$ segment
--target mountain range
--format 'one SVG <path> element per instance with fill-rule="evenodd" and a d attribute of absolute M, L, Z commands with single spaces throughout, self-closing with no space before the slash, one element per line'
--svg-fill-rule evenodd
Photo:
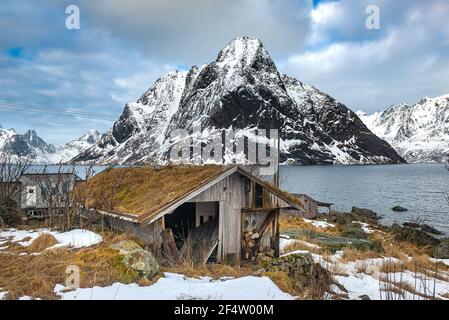
<path fill-rule="evenodd" d="M 288 75 L 280 73 L 271 57 L 260 40 L 246 37 L 238 37 L 225 46 L 211 63 L 200 66 L 193 66 L 187 71 L 172 71 L 159 78 L 137 101 L 126 104 L 122 114 L 109 130 L 101 136 L 93 129 L 81 137 L 59 147 L 47 143 L 32 130 L 20 135 L 12 129 L 0 129 L 0 151 L 19 157 L 28 156 L 40 163 L 114 164 L 165 163 L 177 129 L 191 130 L 198 126 L 213 139 L 214 129 L 238 129 L 248 132 L 254 128 L 265 129 L 280 129 L 280 161 L 289 164 L 376 164 L 414 162 L 439 162 L 447 160 L 449 148 L 449 95 L 433 98 L 424 98 L 418 103 L 413 105 L 401 104 L 392 106 L 384 111 L 368 115 L 362 112 L 355 113 L 334 98 L 316 88 Z M 228 157 L 227 162 L 237 161 Z"/>
<path fill-rule="evenodd" d="M 391 106 L 384 111 L 368 115 L 362 112 L 357 112 L 359 116 L 373 133 L 387 141 L 409 162 L 447 162 L 449 158 L 449 94 L 433 98 L 424 97 L 418 103 L 411 105 L 403 103 Z"/>
<path fill-rule="evenodd" d="M 29 130 L 24 134 L 19 134 L 13 129 L 5 129 L 0 126 L 0 152 L 8 154 L 13 158 L 21 157 L 30 159 L 33 163 L 40 164 L 52 164 L 65 163 L 77 155 L 95 144 L 100 139 L 100 134 L 95 130 L 90 130 L 80 137 L 62 146 L 54 146 L 56 145 L 46 143 L 42 138 L 38 136 L 35 130 Z"/>
<path fill-rule="evenodd" d="M 194 66 L 188 71 L 173 71 L 163 76 L 136 101 L 126 105 L 122 114 L 109 131 L 102 136 L 97 143 L 74 157 L 71 161 L 77 163 L 125 163 L 166 162 L 168 151 L 172 143 L 171 138 L 178 129 L 191 130 L 196 126 L 210 132 L 214 129 L 236 129 L 249 130 L 253 128 L 268 129 L 279 129 L 280 133 L 281 162 L 292 164 L 355 164 L 404 163 L 403 159 L 389 144 L 372 133 L 356 114 L 344 105 L 325 93 L 290 76 L 280 74 L 274 62 L 260 40 L 246 37 L 240 37 L 234 39 L 220 51 L 215 61 L 201 66 Z"/>

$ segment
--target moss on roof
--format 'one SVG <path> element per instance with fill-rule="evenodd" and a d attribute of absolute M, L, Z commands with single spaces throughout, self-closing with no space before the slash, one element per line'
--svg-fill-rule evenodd
<path fill-rule="evenodd" d="M 89 208 L 119 213 L 135 215 L 139 218 L 156 213 L 156 212 L 177 199 L 189 193 L 194 190 L 199 186 L 211 180 L 232 167 L 228 166 L 212 165 L 195 166 L 167 166 L 158 168 L 146 167 L 122 168 L 114 168 L 108 169 L 96 175 L 87 181 L 82 183 L 77 186 L 86 195 L 83 200 L 85 206 Z"/>

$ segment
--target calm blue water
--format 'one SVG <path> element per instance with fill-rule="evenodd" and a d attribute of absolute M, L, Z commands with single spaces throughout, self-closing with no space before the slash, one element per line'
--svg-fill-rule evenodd
<path fill-rule="evenodd" d="M 441 191 L 449 192 L 449 171 L 445 170 L 444 164 L 408 164 L 404 165 L 343 166 L 281 166 L 281 188 L 294 193 L 305 193 L 318 200 L 334 203 L 334 209 L 347 212 L 353 206 L 364 207 L 372 209 L 383 217 L 383 223 L 390 224 L 396 221 L 402 222 L 420 218 L 449 235 L 449 205 L 445 200 Z M 390 209 L 396 205 L 400 205 L 409 209 L 407 213 L 394 212 Z"/>
<path fill-rule="evenodd" d="M 40 165 L 33 165 L 28 168 L 27 173 L 41 173 L 45 170 L 46 173 L 53 173 L 64 172 L 69 173 L 73 172 L 83 179 L 85 179 L 87 172 L 90 167 L 88 166 L 83 166 L 79 165 L 75 166 L 65 165 L 61 166 L 57 165 L 50 165 L 46 166 Z M 93 166 L 92 169 L 94 172 L 96 174 L 107 168 L 107 166 Z"/>

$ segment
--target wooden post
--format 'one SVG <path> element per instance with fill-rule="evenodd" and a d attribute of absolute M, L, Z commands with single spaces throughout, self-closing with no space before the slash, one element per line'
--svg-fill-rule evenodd
<path fill-rule="evenodd" d="M 280 227 L 279 223 L 280 219 L 280 208 L 276 209 L 276 215 L 274 223 L 275 224 L 274 241 L 274 256 L 275 258 L 279 258 L 280 254 Z"/>

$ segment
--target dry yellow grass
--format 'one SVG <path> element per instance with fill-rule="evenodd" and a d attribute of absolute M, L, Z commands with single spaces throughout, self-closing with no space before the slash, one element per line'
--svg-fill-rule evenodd
<path fill-rule="evenodd" d="M 293 242 L 283 247 L 282 252 L 283 254 L 299 250 L 303 250 L 308 251 L 312 253 L 321 254 L 322 250 L 318 247 L 315 247 L 314 244 L 308 243 L 304 241 L 300 240 L 296 242 Z"/>
<path fill-rule="evenodd" d="M 303 292 L 298 292 L 294 287 L 291 279 L 287 273 L 282 271 L 279 271 L 275 272 L 264 272 L 263 275 L 268 277 L 283 291 L 292 295 L 296 296 L 301 294 Z"/>
<path fill-rule="evenodd" d="M 28 254 L 21 255 L 8 249 L 8 253 L 0 252 L 0 288 L 8 293 L 6 299 L 16 299 L 25 295 L 35 298 L 54 299 L 58 298 L 53 291 L 56 284 L 65 284 L 65 271 L 68 265 L 75 265 L 79 267 L 81 272 L 81 287 L 91 287 L 95 285 L 103 286 L 118 282 L 129 283 L 137 280 L 137 274 L 122 263 L 122 258 L 117 250 L 110 249 L 109 244 L 127 237 L 126 235 L 116 236 L 112 234 L 107 234 L 103 236 L 104 241 L 101 245 L 76 250 L 65 248 L 60 248 L 45 250 L 36 255 Z M 29 251 L 25 246 L 24 250 Z"/>
<path fill-rule="evenodd" d="M 223 277 L 240 277 L 244 276 L 253 275 L 255 271 L 254 269 L 255 265 L 231 266 L 226 264 L 222 264 L 214 263 L 196 266 L 189 262 L 181 262 L 180 264 L 162 268 L 161 272 L 179 273 L 189 277 L 197 278 L 201 276 L 208 276 L 217 279 Z"/>
<path fill-rule="evenodd" d="M 334 227 L 322 228 L 318 228 L 311 224 L 305 221 L 302 217 L 298 216 L 281 216 L 279 220 L 281 232 L 283 230 L 295 228 L 309 230 L 316 232 L 326 233 L 333 235 L 338 235 L 341 231 L 341 226 L 337 225 Z"/>
<path fill-rule="evenodd" d="M 340 259 L 341 262 L 345 263 L 350 262 L 375 258 L 381 257 L 381 255 L 377 252 L 369 250 L 367 251 L 362 251 L 358 249 L 354 248 L 345 248 Z"/>
<path fill-rule="evenodd" d="M 30 246 L 27 247 L 27 251 L 32 253 L 36 252 L 40 252 L 58 243 L 57 239 L 52 235 L 47 233 L 43 233 L 32 242 Z"/>

